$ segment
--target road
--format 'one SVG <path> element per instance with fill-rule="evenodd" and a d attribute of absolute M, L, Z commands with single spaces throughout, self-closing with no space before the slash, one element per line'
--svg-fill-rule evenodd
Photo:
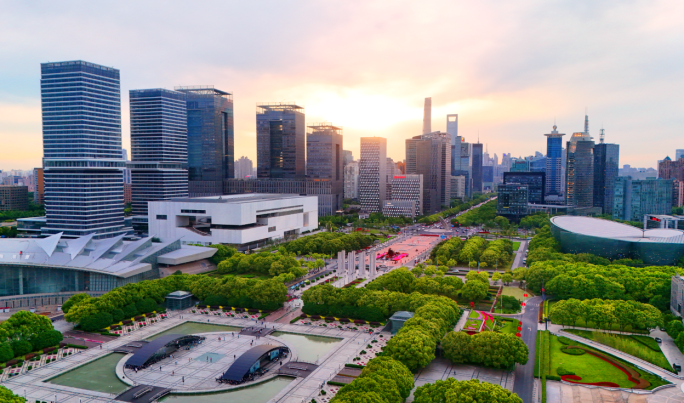
<path fill-rule="evenodd" d="M 515 370 L 515 381 L 513 391 L 522 399 L 524 403 L 533 403 L 534 381 L 535 352 L 536 348 L 536 339 L 539 307 L 542 301 L 541 296 L 528 299 L 525 311 L 522 315 L 518 317 L 522 322 L 522 339 L 528 347 L 529 351 L 528 360 L 527 364 L 523 365 L 517 364 Z"/>

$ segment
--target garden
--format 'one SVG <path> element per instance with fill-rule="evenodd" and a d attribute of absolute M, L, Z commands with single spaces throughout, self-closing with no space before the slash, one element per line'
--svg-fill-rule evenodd
<path fill-rule="evenodd" d="M 496 322 L 493 316 L 487 312 L 482 311 L 472 310 L 469 315 L 468 319 L 463 329 L 466 332 L 471 335 L 477 333 L 484 331 L 494 331 Z"/>
<path fill-rule="evenodd" d="M 535 360 L 535 376 L 543 375 L 548 380 L 562 380 L 573 383 L 601 386 L 650 390 L 669 383 L 653 374 L 608 354 L 561 336 L 561 337 L 540 330 L 537 337 L 538 341 L 537 356 Z"/>

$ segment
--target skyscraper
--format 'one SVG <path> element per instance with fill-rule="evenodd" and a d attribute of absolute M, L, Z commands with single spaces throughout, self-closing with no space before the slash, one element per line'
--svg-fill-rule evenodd
<path fill-rule="evenodd" d="M 593 206 L 602 208 L 603 214 L 607 214 L 612 215 L 613 204 L 613 199 L 615 192 L 615 181 L 618 175 L 619 165 L 619 145 L 615 144 L 607 144 L 602 142 L 594 146 L 594 169 Z M 604 130 L 601 128 L 601 141 L 603 141 Z"/>
<path fill-rule="evenodd" d="M 672 202 L 673 180 L 669 179 L 657 179 L 653 178 L 644 180 L 634 180 L 629 176 L 616 178 L 615 187 L 614 204 L 612 212 L 613 218 L 623 220 L 641 222 L 645 214 L 670 214 L 672 209 Z"/>
<path fill-rule="evenodd" d="M 428 214 L 440 211 L 441 205 L 449 205 L 451 194 L 451 147 L 449 134 L 440 132 L 435 132 L 406 139 L 406 173 L 423 175 L 423 211 Z"/>
<path fill-rule="evenodd" d="M 423 134 L 426 134 L 432 132 L 431 127 L 431 98 L 427 97 L 429 98 L 425 98 L 424 105 L 423 128 Z"/>
<path fill-rule="evenodd" d="M 211 86 L 181 86 L 173 89 L 186 94 L 187 110 L 187 143 L 189 183 L 189 196 L 209 196 L 222 194 L 223 180 L 234 177 L 234 119 L 232 94 L 215 88 Z"/>
<path fill-rule="evenodd" d="M 562 138 L 565 134 L 557 132 L 557 126 L 554 124 L 552 132 L 544 135 L 547 137 L 546 172 L 546 195 L 550 195 L 559 196 L 563 194 L 562 187 Z"/>
<path fill-rule="evenodd" d="M 359 181 L 359 197 L 362 211 L 369 213 L 376 212 L 380 212 L 386 196 L 386 159 L 387 139 L 379 137 L 361 137 L 360 142 Z"/>
<path fill-rule="evenodd" d="M 257 105 L 257 172 L 258 178 L 285 178 L 289 179 L 304 178 L 306 174 L 305 163 L 306 133 L 304 108 L 291 103 L 266 103 Z"/>
<path fill-rule="evenodd" d="M 132 180 L 132 212 L 134 216 L 148 216 L 148 202 L 188 196 L 188 174 L 187 165 L 188 155 L 186 93 L 162 89 L 144 89 L 142 90 L 129 90 L 132 160 L 130 164 Z M 136 226 L 148 222 L 140 217 Z"/>
<path fill-rule="evenodd" d="M 566 184 L 566 199 L 567 205 L 575 207 L 593 207 L 594 165 L 594 143 L 587 132 L 576 132 L 567 143 Z M 585 120 L 585 128 L 588 128 L 588 124 Z"/>
<path fill-rule="evenodd" d="M 505 172 L 503 175 L 503 183 L 507 185 L 514 184 L 523 185 L 527 187 L 528 199 L 527 201 L 532 204 L 545 204 L 545 197 L 544 193 L 546 186 L 546 174 L 543 172 Z"/>
<path fill-rule="evenodd" d="M 483 190 L 482 184 L 483 184 L 482 170 L 483 162 L 483 145 L 479 142 L 472 145 L 472 193 L 481 193 Z"/>
<path fill-rule="evenodd" d="M 359 161 L 351 161 L 344 166 L 344 198 L 353 199 L 358 199 L 359 181 Z"/>
<path fill-rule="evenodd" d="M 682 158 L 684 158 L 684 149 L 677 149 L 675 154 L 676 158 L 676 160 L 678 160 Z"/>
<path fill-rule="evenodd" d="M 328 195 L 319 195 L 319 200 L 321 197 L 330 198 L 328 205 L 333 206 L 333 210 L 329 214 L 333 214 L 342 208 L 343 188 L 344 183 L 343 160 L 343 141 L 342 128 L 334 126 L 329 123 L 320 123 L 308 126 L 307 140 L 307 178 L 317 181 L 327 181 L 333 183 L 332 194 Z"/>
<path fill-rule="evenodd" d="M 117 69 L 82 61 L 41 63 L 41 98 L 42 106 L 46 224 L 42 231 L 43 236 L 62 232 L 65 237 L 77 237 L 93 234 L 96 239 L 112 237 L 125 234 L 124 219 L 123 170 L 126 164 L 122 158 L 121 135 L 120 74 Z"/>
<path fill-rule="evenodd" d="M 253 161 L 245 156 L 242 156 L 241 158 L 235 161 L 235 179 L 243 179 L 249 176 L 253 175 Z"/>

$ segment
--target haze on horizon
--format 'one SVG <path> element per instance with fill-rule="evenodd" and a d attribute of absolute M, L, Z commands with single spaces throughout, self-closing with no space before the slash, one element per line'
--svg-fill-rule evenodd
<path fill-rule="evenodd" d="M 432 130 L 446 130 L 446 113 L 459 113 L 459 132 L 467 141 L 487 144 L 490 155 L 510 152 L 519 157 L 546 151 L 545 136 L 556 121 L 560 132 L 569 134 L 583 129 L 585 106 L 589 112 L 591 134 L 598 141 L 600 127 L 606 128 L 606 142 L 621 144 L 620 164 L 654 168 L 658 160 L 682 147 L 684 64 L 684 3 L 673 1 L 529 1 L 502 2 L 428 1 L 424 2 L 356 0 L 337 2 L 322 0 L 272 0 L 255 2 L 213 1 L 198 2 L 162 1 L 104 3 L 80 1 L 0 2 L 0 142 L 2 146 L 0 169 L 28 169 L 41 166 L 42 148 L 40 97 L 40 62 L 84 60 L 121 69 L 123 147 L 129 150 L 128 90 L 186 85 L 212 85 L 235 95 L 235 157 L 245 155 L 256 162 L 255 107 L 258 102 L 293 101 L 306 108 L 307 124 L 325 121 L 344 127 L 344 147 L 358 157 L 360 136 L 388 137 L 388 157 L 404 160 L 404 139 L 421 133 L 424 97 L 432 97 Z"/>

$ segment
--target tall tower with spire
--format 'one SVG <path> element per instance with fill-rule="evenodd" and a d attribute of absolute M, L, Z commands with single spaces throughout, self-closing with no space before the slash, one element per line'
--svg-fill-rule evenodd
<path fill-rule="evenodd" d="M 560 196 L 563 194 L 562 183 L 562 138 L 565 134 L 557 132 L 557 126 L 554 124 L 552 132 L 544 135 L 547 137 L 546 178 L 546 195 Z"/>
<path fill-rule="evenodd" d="M 423 127 L 423 131 L 422 134 L 427 134 L 432 132 L 431 127 L 431 98 L 429 97 L 425 98 L 424 105 Z"/>

